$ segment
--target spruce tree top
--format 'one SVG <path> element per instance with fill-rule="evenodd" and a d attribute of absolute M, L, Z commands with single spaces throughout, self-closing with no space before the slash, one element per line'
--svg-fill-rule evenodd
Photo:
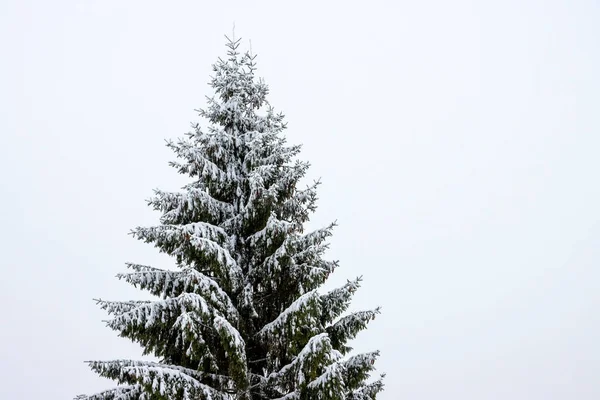
<path fill-rule="evenodd" d="M 173 257 L 176 269 L 162 269 L 130 263 L 128 272 L 117 277 L 158 297 L 153 301 L 97 301 L 113 318 L 106 323 L 109 327 L 142 346 L 144 353 L 159 357 L 159 362 L 121 360 L 88 362 L 91 368 L 102 376 L 116 380 L 120 386 L 91 396 L 77 396 L 89 400 L 164 399 L 374 399 L 383 387 L 382 379 L 367 381 L 379 352 L 351 355 L 348 343 L 379 313 L 378 309 L 345 314 L 353 294 L 360 284 L 360 278 L 332 291 L 321 293 L 318 289 L 339 264 L 322 258 L 334 224 L 306 234 L 302 227 L 316 207 L 318 182 L 301 189 L 299 183 L 310 165 L 296 159 L 301 147 L 287 145 L 282 133 L 286 126 L 283 115 L 275 112 L 266 99 L 269 87 L 255 76 L 255 56 L 237 51 L 240 41 L 227 40 L 227 59 L 217 61 L 210 84 L 215 94 L 198 114 L 208 123 L 205 129 L 196 123 L 186 137 L 167 143 L 178 159 L 170 164 L 191 178 L 190 183 L 175 193 L 156 190 L 148 204 L 161 213 L 159 226 L 134 228 L 133 235 Z"/>

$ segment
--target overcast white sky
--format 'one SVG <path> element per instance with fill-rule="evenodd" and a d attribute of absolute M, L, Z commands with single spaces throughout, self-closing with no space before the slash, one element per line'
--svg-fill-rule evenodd
<path fill-rule="evenodd" d="M 64 399 L 114 386 L 86 369 L 84 359 L 139 358 L 139 348 L 103 326 L 104 313 L 90 299 L 137 299 L 139 293 L 113 277 L 130 261 L 168 267 L 170 261 L 127 235 L 130 227 L 155 224 L 159 216 L 144 205 L 153 188 L 176 189 L 184 182 L 166 163 L 173 158 L 162 140 L 182 135 L 197 118 L 194 109 L 203 106 L 211 64 L 225 52 L 223 35 L 235 30 L 257 52 L 259 72 L 271 87 L 270 103 L 287 114 L 289 142 L 305 144 L 302 158 L 312 162 L 311 177 L 323 177 L 319 209 L 310 225 L 316 227 L 337 219 L 339 223 L 329 256 L 341 260 L 335 282 L 363 274 L 364 288 L 356 295 L 355 309 L 383 305 L 383 314 L 356 341 L 357 350 L 381 349 L 379 370 L 388 374 L 383 400 L 600 399 L 600 245 L 599 129 L 600 5 L 597 1 L 389 1 L 351 2 L 133 1 L 4 1 L 0 1 L 0 241 L 1 245 L 0 399 Z"/>

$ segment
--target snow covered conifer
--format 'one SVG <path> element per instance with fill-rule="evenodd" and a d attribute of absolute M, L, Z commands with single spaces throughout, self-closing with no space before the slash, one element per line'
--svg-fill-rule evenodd
<path fill-rule="evenodd" d="M 179 160 L 170 164 L 191 178 L 190 183 L 177 192 L 156 191 L 148 204 L 161 213 L 160 225 L 133 229 L 133 235 L 173 257 L 176 269 L 164 269 L 128 263 L 129 272 L 117 275 L 123 280 L 156 296 L 154 301 L 97 301 L 113 317 L 106 324 L 122 336 L 141 344 L 145 354 L 157 355 L 159 362 L 123 360 L 91 361 L 88 365 L 100 375 L 118 381 L 116 388 L 78 399 L 99 400 L 166 399 L 170 400 L 337 399 L 374 399 L 383 387 L 382 379 L 368 380 L 379 352 L 352 355 L 348 343 L 379 313 L 378 309 L 346 314 L 352 296 L 360 284 L 360 278 L 327 293 L 318 290 L 338 265 L 322 258 L 334 225 L 305 233 L 303 227 L 316 207 L 318 182 L 303 188 L 298 187 L 310 164 L 296 159 L 301 147 L 287 145 L 281 132 L 286 128 L 283 115 L 275 112 L 266 99 L 268 92 L 266 84 L 255 76 L 255 56 L 238 51 L 239 41 L 227 40 L 228 58 L 217 60 L 210 84 L 215 94 L 199 114 L 207 123 L 204 128 L 197 124 L 184 138 L 167 143 Z"/>

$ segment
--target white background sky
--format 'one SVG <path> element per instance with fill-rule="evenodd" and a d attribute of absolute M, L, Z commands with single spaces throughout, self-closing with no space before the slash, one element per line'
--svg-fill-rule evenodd
<path fill-rule="evenodd" d="M 137 225 L 153 225 L 159 217 L 144 205 L 153 188 L 176 189 L 184 182 L 166 163 L 173 158 L 162 139 L 181 136 L 197 118 L 193 109 L 204 106 L 211 64 L 225 53 L 224 38 L 235 20 L 236 32 L 258 55 L 259 72 L 271 87 L 270 103 L 287 114 L 289 142 L 305 144 L 302 158 L 312 162 L 311 177 L 323 177 L 319 209 L 310 225 L 315 227 L 339 220 L 329 257 L 341 260 L 336 282 L 362 274 L 365 282 L 354 303 L 354 309 L 383 305 L 383 313 L 356 341 L 357 350 L 381 349 L 380 370 L 388 373 L 383 400 L 494 399 L 600 399 L 600 269 L 599 107 L 600 3 L 593 1 L 423 1 L 317 2 L 87 1 L 4 1 L 0 2 L 0 241 L 1 245 L 0 399 L 62 399 L 111 387 L 114 383 L 99 378 L 82 363 L 89 359 L 138 358 L 140 349 L 103 326 L 104 313 L 90 299 L 137 299 L 139 293 L 113 277 L 129 261 L 169 267 L 169 260 L 126 234 Z"/>

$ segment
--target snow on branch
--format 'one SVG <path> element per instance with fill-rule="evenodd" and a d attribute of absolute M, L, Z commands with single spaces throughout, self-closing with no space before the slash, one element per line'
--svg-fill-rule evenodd
<path fill-rule="evenodd" d="M 326 330 L 329 334 L 331 338 L 333 346 L 344 354 L 352 348 L 344 346 L 348 341 L 355 338 L 358 333 L 365 328 L 370 321 L 375 319 L 376 315 L 380 313 L 380 308 L 375 308 L 377 309 L 356 312 L 345 316 L 341 318 L 332 325 L 328 326 Z"/>
<path fill-rule="evenodd" d="M 202 148 L 197 147 L 185 140 L 181 139 L 176 143 L 172 141 L 167 141 L 167 146 L 173 150 L 177 156 L 187 161 L 186 164 L 173 161 L 168 164 L 176 168 L 181 173 L 187 174 L 192 177 L 196 176 L 216 182 L 225 183 L 235 181 L 237 177 L 232 175 L 212 161 L 208 159 Z"/>
<path fill-rule="evenodd" d="M 242 162 L 249 168 L 253 169 L 260 166 L 272 165 L 275 166 L 284 166 L 289 164 L 292 160 L 300 151 L 301 145 L 285 147 L 284 145 L 286 141 L 284 137 L 277 135 L 282 128 L 281 121 L 279 121 L 276 126 L 271 126 L 267 128 L 257 126 L 259 129 L 248 132 L 243 135 L 249 150 L 245 155 Z M 264 121 L 270 120 L 273 121 L 275 118 L 267 116 Z M 257 125 L 261 125 L 257 117 Z"/>
<path fill-rule="evenodd" d="M 295 391 L 294 391 L 276 399 L 273 400 L 299 400 L 300 398 L 300 392 L 301 391 L 297 390 Z"/>
<path fill-rule="evenodd" d="M 181 271 L 176 271 L 162 270 L 155 268 L 133 264 L 127 264 L 129 268 L 134 269 L 136 272 L 118 274 L 117 277 L 124 280 L 138 288 L 149 290 L 153 294 L 165 298 L 178 296 L 185 292 L 190 292 L 200 295 L 213 306 L 229 318 L 235 321 L 239 318 L 239 314 L 228 294 L 223 290 L 215 280 L 192 268 L 186 268 Z"/>
<path fill-rule="evenodd" d="M 308 383 L 307 388 L 313 395 L 312 397 L 317 398 L 324 393 L 338 393 L 343 392 L 344 383 L 343 380 L 344 367 L 337 362 L 334 363 L 325 367 L 325 370 L 322 374 L 312 381 Z"/>
<path fill-rule="evenodd" d="M 320 183 L 316 181 L 313 185 L 301 190 L 295 190 L 292 196 L 284 200 L 280 207 L 282 218 L 289 219 L 301 224 L 308 221 L 310 212 L 316 211 L 316 203 L 317 199 L 316 188 Z"/>
<path fill-rule="evenodd" d="M 121 383 L 136 384 L 142 385 L 145 390 L 155 395 L 159 395 L 171 399 L 194 400 L 198 397 L 217 400 L 228 400 L 228 395 L 201 382 L 202 374 L 186 368 L 150 362 L 128 361 L 89 361 L 90 368 L 104 377 L 117 380 Z"/>
<path fill-rule="evenodd" d="M 177 257 L 179 262 L 190 264 L 198 261 L 199 257 L 204 257 L 206 266 L 213 269 L 212 273 L 221 279 L 227 280 L 220 285 L 225 289 L 238 289 L 243 282 L 241 269 L 225 247 L 228 237 L 222 228 L 203 222 L 197 222 L 184 225 L 164 225 L 146 228 L 139 227 L 131 232 L 134 236 L 148 243 L 154 243 L 161 251 Z"/>
<path fill-rule="evenodd" d="M 230 217 L 233 213 L 233 205 L 218 200 L 213 197 L 204 189 L 189 187 L 185 193 L 163 192 L 165 191 L 155 190 L 155 197 L 148 200 L 148 204 L 158 211 L 164 212 L 161 218 L 161 223 L 166 224 L 179 224 L 195 220 L 208 220 L 212 222 L 222 221 Z"/>
<path fill-rule="evenodd" d="M 151 301 L 107 301 L 99 299 L 95 299 L 96 303 L 99 304 L 101 309 L 106 310 L 109 315 L 121 315 L 125 313 L 129 312 L 140 306 L 147 305 L 151 303 Z"/>
<path fill-rule="evenodd" d="M 333 222 L 326 227 L 311 232 L 299 237 L 297 240 L 299 250 L 307 249 L 313 246 L 317 246 L 321 245 L 324 241 L 332 235 L 333 229 L 337 226 L 337 222 Z"/>
<path fill-rule="evenodd" d="M 260 241 L 264 241 L 268 247 L 272 244 L 272 238 L 275 236 L 287 233 L 291 233 L 295 228 L 295 224 L 285 221 L 278 219 L 273 211 L 270 215 L 264 228 L 257 232 L 251 235 L 247 239 L 248 243 L 254 246 Z"/>
<path fill-rule="evenodd" d="M 249 380 L 246 356 L 246 349 L 244 340 L 238 331 L 224 318 L 218 316 L 214 318 L 213 325 L 220 337 L 224 349 L 229 360 L 229 372 L 236 385 L 238 390 L 246 390 L 249 385 Z"/>
<path fill-rule="evenodd" d="M 156 325 L 162 325 L 168 320 L 174 320 L 182 313 L 189 311 L 194 311 L 200 315 L 208 318 L 212 315 L 213 311 L 206 301 L 202 296 L 192 293 L 182 293 L 180 296 L 163 300 L 150 302 L 142 304 L 126 312 L 120 314 L 107 322 L 107 325 L 114 330 L 122 331 L 130 331 L 133 329 L 148 329 Z"/>
<path fill-rule="evenodd" d="M 342 355 L 332 348 L 328 335 L 325 332 L 312 337 L 293 360 L 292 362 L 284 366 L 277 372 L 272 373 L 267 377 L 270 382 L 288 381 L 292 383 L 292 386 L 301 386 L 309 382 L 307 379 L 315 375 L 316 371 L 324 365 L 327 366 L 341 359 Z"/>
<path fill-rule="evenodd" d="M 291 325 L 292 329 L 296 327 L 294 322 L 300 322 L 301 319 L 306 319 L 308 323 L 311 320 L 314 309 L 319 306 L 318 299 L 319 297 L 317 291 L 311 291 L 301 296 L 287 308 L 273 321 L 265 325 L 258 333 L 259 336 L 277 336 L 277 332 L 281 331 L 286 326 Z M 312 324 L 316 324 L 316 319 Z"/>
<path fill-rule="evenodd" d="M 320 301 L 323 309 L 322 318 L 323 323 L 325 324 L 329 323 L 336 318 L 348 308 L 350 304 L 350 301 L 355 291 L 360 287 L 361 276 L 353 281 L 349 281 L 343 286 L 333 290 L 320 297 Z"/>
<path fill-rule="evenodd" d="M 382 374 L 379 379 L 364 385 L 357 389 L 352 391 L 346 395 L 346 400 L 375 400 L 378 393 L 382 391 L 384 387 L 383 380 L 386 374 Z"/>
<path fill-rule="evenodd" d="M 147 242 L 154 242 L 160 246 L 172 245 L 183 239 L 189 240 L 192 236 L 201 238 L 218 243 L 223 243 L 227 238 L 227 234 L 221 227 L 204 222 L 195 222 L 183 225 L 162 225 L 151 227 L 138 227 L 131 232 L 134 236 Z"/>
<path fill-rule="evenodd" d="M 356 389 L 363 385 L 365 380 L 369 377 L 369 373 L 375 369 L 374 365 L 380 354 L 379 350 L 372 352 L 355 355 L 342 362 L 343 368 L 343 378 L 346 385 L 349 389 Z"/>
<path fill-rule="evenodd" d="M 337 265 L 337 262 L 328 262 L 321 259 L 321 255 L 327 249 L 327 245 L 322 243 L 331 235 L 331 231 L 335 225 L 335 223 L 325 228 L 314 231 L 305 235 L 301 235 L 290 233 L 283 242 L 272 254 L 265 258 L 261 265 L 254 269 L 259 273 L 269 274 L 280 270 L 280 266 L 279 259 L 286 257 L 291 258 L 292 263 L 289 268 L 301 268 L 304 270 L 315 268 L 313 272 L 319 274 L 322 272 L 326 275 L 332 272 Z"/>
<path fill-rule="evenodd" d="M 148 395 L 144 392 L 142 387 L 138 384 L 133 385 L 119 386 L 102 392 L 87 396 L 88 395 L 80 395 L 75 397 L 74 400 L 150 400 Z"/>

